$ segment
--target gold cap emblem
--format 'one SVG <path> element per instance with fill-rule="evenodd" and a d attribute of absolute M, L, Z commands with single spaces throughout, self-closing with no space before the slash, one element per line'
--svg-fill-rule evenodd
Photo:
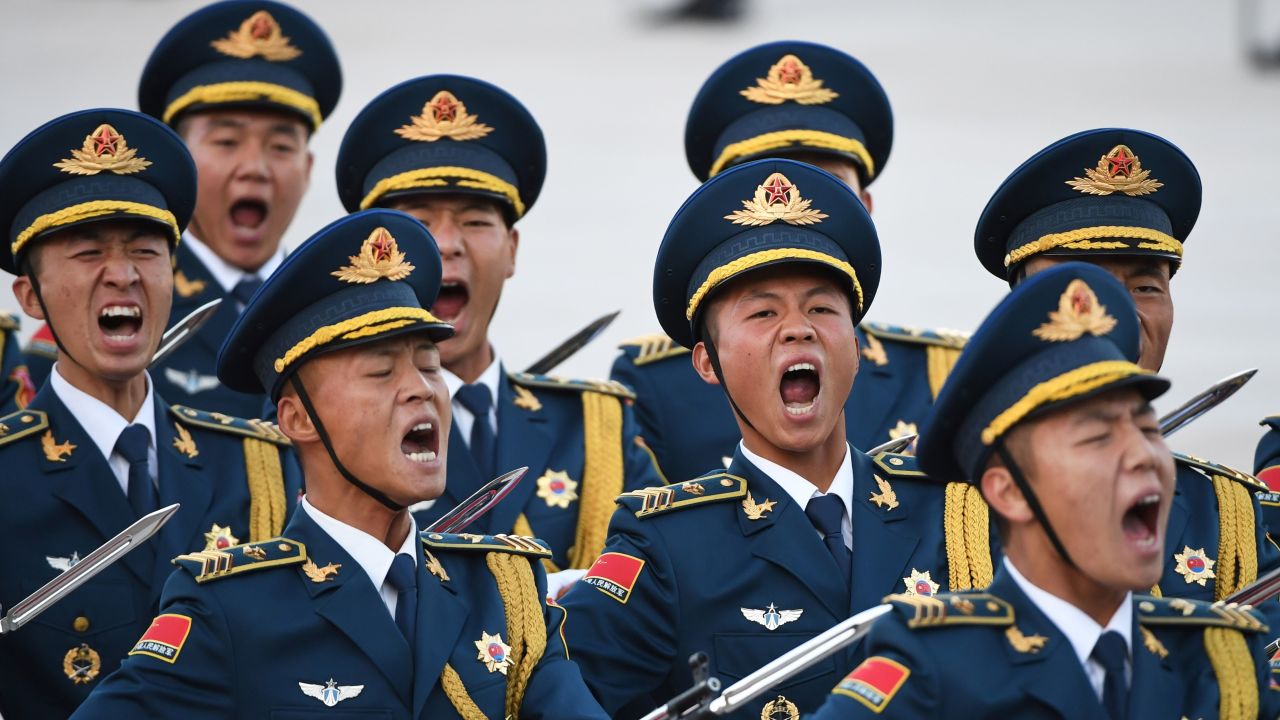
<path fill-rule="evenodd" d="M 137 156 L 137 149 L 129 148 L 124 137 L 111 124 L 102 124 L 86 137 L 81 147 L 70 151 L 72 156 L 53 164 L 60 171 L 74 175 L 96 175 L 104 171 L 108 171 L 120 175 L 132 174 L 143 170 L 153 163 Z"/>
<path fill-rule="evenodd" d="M 465 141 L 481 138 L 492 132 L 493 128 L 477 121 L 477 116 L 467 112 L 465 104 L 449 91 L 441 90 L 423 106 L 421 114 L 410 118 L 411 124 L 401 126 L 394 131 L 406 140 L 425 142 L 434 142 L 445 137 L 458 141 Z"/>
<path fill-rule="evenodd" d="M 269 61 L 285 61 L 292 60 L 300 56 L 303 52 L 291 44 L 290 38 L 283 35 L 281 27 L 267 10 L 259 10 L 241 23 L 238 29 L 230 32 L 227 37 L 212 41 L 211 46 L 220 53 L 240 59 L 247 59 L 257 56 Z"/>
<path fill-rule="evenodd" d="M 1085 194 L 1104 196 L 1119 192 L 1129 196 L 1142 196 L 1154 193 L 1164 184 L 1150 177 L 1150 171 L 1143 169 L 1139 158 L 1125 145 L 1121 144 L 1114 147 L 1100 158 L 1095 168 L 1085 168 L 1085 178 L 1077 177 L 1065 183 L 1074 189 Z"/>
<path fill-rule="evenodd" d="M 828 216 L 820 211 L 810 207 L 812 200 L 802 199 L 796 186 L 783 174 L 775 172 L 759 185 L 752 199 L 742 201 L 744 208 L 723 217 L 737 225 L 758 226 L 768 225 L 778 220 L 793 225 L 815 225 Z"/>
<path fill-rule="evenodd" d="M 1079 279 L 1071 281 L 1060 297 L 1058 310 L 1049 312 L 1049 320 L 1031 332 L 1036 337 L 1049 342 L 1074 341 L 1087 333 L 1097 336 L 1105 335 L 1115 327 L 1117 320 L 1108 314 L 1105 307 L 1099 304 L 1096 294 L 1087 283 Z"/>
<path fill-rule="evenodd" d="M 369 284 L 383 278 L 392 281 L 397 281 L 408 277 L 415 268 L 405 260 L 405 254 L 399 250 L 396 240 L 384 227 L 378 227 L 363 241 L 359 255 L 349 256 L 349 264 L 330 274 L 343 282 L 359 284 Z"/>
<path fill-rule="evenodd" d="M 743 89 L 740 94 L 752 102 L 776 105 L 790 100 L 805 105 L 825 104 L 839 96 L 836 92 L 823 87 L 823 80 L 815 79 L 809 67 L 793 54 L 787 54 L 770 68 L 766 78 L 757 78 L 757 85 Z"/>

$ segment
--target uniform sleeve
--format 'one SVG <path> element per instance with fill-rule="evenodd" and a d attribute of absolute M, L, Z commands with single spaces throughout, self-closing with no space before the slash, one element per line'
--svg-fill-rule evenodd
<path fill-rule="evenodd" d="M 570 589 L 561 602 L 568 615 L 563 629 L 569 656 L 579 665 L 587 685 L 609 714 L 614 714 L 631 700 L 646 696 L 664 680 L 668 669 L 676 663 L 679 598 L 674 570 L 655 520 L 639 521 L 629 509 L 619 508 L 613 516 L 604 552 L 583 578 Z"/>
<path fill-rule="evenodd" d="M 816 712 L 802 714 L 806 720 L 841 720 L 890 717 L 917 718 L 941 717 L 943 708 L 940 699 L 940 679 L 933 665 L 933 657 L 918 634 L 906 628 L 897 613 L 891 613 L 878 619 L 866 639 L 865 659 L 848 673 L 832 690 L 826 701 Z"/>
<path fill-rule="evenodd" d="M 546 574 L 541 562 L 533 562 L 539 598 L 544 598 L 542 610 L 547 627 L 547 644 L 541 660 L 535 668 L 525 693 L 521 708 L 521 717 L 532 720 L 541 718 L 588 719 L 607 719 L 608 716 L 592 696 L 583 680 L 578 666 L 570 660 L 565 645 L 563 631 L 567 611 L 546 599 Z"/>
<path fill-rule="evenodd" d="M 640 372 L 626 352 L 621 352 L 613 364 L 610 378 L 624 384 L 635 392 L 636 398 L 629 409 L 624 409 L 624 439 L 628 444 L 627 491 L 649 486 L 664 484 L 659 458 L 664 457 L 665 448 L 660 422 L 653 399 L 657 397 L 651 383 L 647 382 L 645 373 Z M 645 484 L 632 483 L 633 467 L 636 463 L 636 452 L 646 456 L 658 481 Z M 641 477 L 638 473 L 635 478 L 638 483 Z M 626 416 L 630 416 L 630 422 L 626 422 Z M 640 445 L 635 441 L 638 436 Z"/>
<path fill-rule="evenodd" d="M 666 481 L 659 468 L 655 457 L 643 438 L 638 433 L 638 426 L 636 419 L 635 404 L 623 402 L 623 417 L 622 440 L 625 455 L 624 492 L 650 487 L 665 485 Z"/>
<path fill-rule="evenodd" d="M 76 720 L 118 720 L 122 718 L 154 718 L 177 717 L 193 720 L 206 718 L 223 720 L 235 715 L 234 681 L 230 674 L 234 664 L 230 636 L 223 612 L 212 593 L 198 586 L 188 572 L 179 568 L 169 577 L 161 602 L 161 611 L 125 659 L 120 668 L 105 679 L 72 716 Z"/>

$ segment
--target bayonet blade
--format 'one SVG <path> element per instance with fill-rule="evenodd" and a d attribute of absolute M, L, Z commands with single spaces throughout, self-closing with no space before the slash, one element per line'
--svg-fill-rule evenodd
<path fill-rule="evenodd" d="M 487 512 L 513 490 L 529 470 L 527 465 L 510 471 L 488 482 L 478 490 L 428 526 L 424 531 L 440 533 L 455 533 L 460 532 Z"/>
<path fill-rule="evenodd" d="M 176 503 L 152 512 L 137 521 L 24 599 L 13 606 L 0 621 L 0 634 L 11 632 L 21 627 L 126 554 L 154 535 L 179 509 L 180 505 Z"/>
<path fill-rule="evenodd" d="M 898 453 L 907 448 L 918 438 L 918 434 L 914 433 L 910 433 L 901 437 L 893 439 L 867 450 L 865 454 L 873 457 L 885 452 Z"/>
<path fill-rule="evenodd" d="M 211 319 L 224 299 L 216 298 L 202 305 L 190 313 L 163 334 L 160 345 L 150 363 L 151 368 L 158 365 L 198 332 L 199 329 Z"/>
<path fill-rule="evenodd" d="M 525 372 L 531 374 L 546 374 L 559 365 L 593 340 L 614 321 L 621 311 L 617 310 L 601 317 L 592 322 L 538 360 L 526 368 Z"/>
<path fill-rule="evenodd" d="M 1182 405 L 1160 418 L 1159 423 L 1161 434 L 1167 437 L 1215 407 L 1233 395 L 1248 382 L 1258 372 L 1256 368 L 1240 371 L 1221 380 L 1195 396 Z"/>

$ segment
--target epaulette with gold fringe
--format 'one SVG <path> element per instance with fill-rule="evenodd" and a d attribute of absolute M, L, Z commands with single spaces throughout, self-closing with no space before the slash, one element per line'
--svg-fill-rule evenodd
<path fill-rule="evenodd" d="M 263 541 L 243 544 L 220 550 L 208 550 L 180 555 L 173 559 L 172 563 L 190 572 L 199 584 L 250 571 L 299 564 L 307 561 L 306 547 L 300 542 L 281 537 Z"/>
<path fill-rule="evenodd" d="M 1014 610 L 1009 603 L 988 593 L 966 593 L 942 593 L 932 596 L 909 594 L 893 594 L 884 598 L 884 602 L 892 604 L 895 611 L 904 617 L 907 627 L 911 629 L 964 625 L 981 625 L 1004 626 L 1013 625 L 1015 618 Z"/>
<path fill-rule="evenodd" d="M 17 316 L 7 313 L 0 313 L 0 331 L 16 331 L 20 330 L 20 320 Z"/>
<path fill-rule="evenodd" d="M 747 495 L 747 481 L 743 478 L 726 473 L 714 473 L 686 481 L 662 486 L 645 488 L 621 494 L 615 502 L 634 512 L 637 518 L 645 518 L 657 514 L 702 504 L 733 500 Z"/>
<path fill-rule="evenodd" d="M 426 547 L 447 551 L 482 551 L 487 552 L 496 551 L 541 558 L 550 558 L 553 554 L 545 542 L 535 537 L 509 534 L 500 534 L 492 536 L 468 533 L 437 533 L 424 531 L 419 533 L 421 541 Z"/>
<path fill-rule="evenodd" d="M 579 392 L 594 392 L 619 397 L 630 400 L 635 398 L 634 392 L 623 384 L 612 380 L 590 379 L 574 379 L 557 376 L 539 375 L 524 373 L 508 373 L 508 377 L 511 382 L 519 386 Z"/>
<path fill-rule="evenodd" d="M 641 366 L 669 358 L 681 356 L 690 353 L 689 349 L 677 344 L 668 336 L 660 332 L 629 339 L 620 343 L 618 347 L 631 359 L 633 365 Z"/>
<path fill-rule="evenodd" d="M 884 452 L 872 457 L 873 462 L 879 470 L 896 477 L 910 477 L 923 478 L 927 476 L 919 465 L 918 461 L 914 456 L 895 453 Z"/>
<path fill-rule="evenodd" d="M 1226 477 L 1246 485 L 1250 491 L 1258 491 L 1269 492 L 1270 488 L 1263 482 L 1251 475 L 1205 459 L 1183 453 L 1173 452 L 1173 456 L 1176 462 L 1197 469 L 1211 476 L 1219 476 Z"/>
<path fill-rule="evenodd" d="M 38 410 L 28 409 L 15 412 L 0 418 L 0 446 L 10 443 L 22 438 L 30 436 L 48 427 L 48 419 L 46 413 Z"/>
<path fill-rule="evenodd" d="M 259 419 L 244 419 L 217 412 L 209 412 L 175 404 L 170 409 L 173 414 L 188 424 L 216 431 L 255 438 L 280 445 L 291 445 L 291 441 L 279 429 L 274 423 Z"/>
<path fill-rule="evenodd" d="M 1149 596 L 1136 596 L 1139 623 L 1143 625 L 1189 625 L 1205 627 L 1225 627 L 1250 632 L 1270 632 L 1263 616 L 1251 606 L 1219 601 L 1209 602 L 1184 598 L 1160 598 Z"/>
<path fill-rule="evenodd" d="M 969 338 L 969 334 L 964 332 L 945 329 L 934 329 L 907 327 L 875 322 L 864 322 L 859 325 L 867 333 L 873 335 L 878 339 L 932 345 L 938 345 L 955 349 L 963 349 Z"/>

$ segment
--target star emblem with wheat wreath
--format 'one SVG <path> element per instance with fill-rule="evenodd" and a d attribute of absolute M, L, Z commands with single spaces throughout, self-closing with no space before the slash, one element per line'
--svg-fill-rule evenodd
<path fill-rule="evenodd" d="M 1120 192 L 1128 196 L 1142 196 L 1154 193 L 1164 184 L 1151 177 L 1151 171 L 1143 169 L 1139 158 L 1125 145 L 1121 144 L 1114 147 L 1100 158 L 1095 168 L 1085 168 L 1085 178 L 1078 177 L 1065 181 L 1067 185 L 1080 192 L 1091 195 L 1105 196 Z"/>
<path fill-rule="evenodd" d="M 405 253 L 399 250 L 397 242 L 385 227 L 377 227 L 362 243 L 359 254 L 347 257 L 351 265 L 341 267 L 330 274 L 343 282 L 358 284 L 369 284 L 383 278 L 392 281 L 401 280 L 409 276 L 414 269 L 413 265 L 407 262 Z"/>
<path fill-rule="evenodd" d="M 105 171 L 120 175 L 126 175 L 140 172 L 153 164 L 144 158 L 138 157 L 136 148 L 130 148 L 124 137 L 111 124 L 101 124 L 92 132 L 86 136 L 80 149 L 71 149 L 71 157 L 52 164 L 61 171 L 73 175 L 93 176 Z"/>
<path fill-rule="evenodd" d="M 799 226 L 818 224 L 829 216 L 817 209 L 811 207 L 812 200 L 802 198 L 797 187 L 782 173 L 774 172 L 759 186 L 751 199 L 742 201 L 743 208 L 723 217 L 736 225 L 755 226 L 765 226 L 777 221 Z"/>

